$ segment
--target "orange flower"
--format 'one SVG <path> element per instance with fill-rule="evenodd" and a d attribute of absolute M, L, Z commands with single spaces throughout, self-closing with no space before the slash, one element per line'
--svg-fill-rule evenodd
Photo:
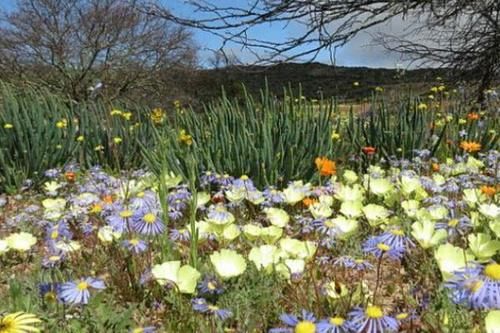
<path fill-rule="evenodd" d="M 478 120 L 480 117 L 480 115 L 478 113 L 472 112 L 468 114 L 467 113 L 467 118 L 472 121 L 474 120 Z"/>
<path fill-rule="evenodd" d="M 112 196 L 110 195 L 106 195 L 102 197 L 102 201 L 107 204 L 112 204 L 113 202 L 114 201 Z"/>
<path fill-rule="evenodd" d="M 432 170 L 436 172 L 438 172 L 440 169 L 440 165 L 437 163 L 432 163 Z"/>
<path fill-rule="evenodd" d="M 481 189 L 481 192 L 490 197 L 492 197 L 496 194 L 496 190 L 495 187 L 491 186 L 483 185 L 485 186 L 481 186 L 480 191 Z"/>
<path fill-rule="evenodd" d="M 313 198 L 306 198 L 302 200 L 302 202 L 304 205 L 304 206 L 308 207 L 318 202 L 319 201 Z"/>
<path fill-rule="evenodd" d="M 334 161 L 332 161 L 325 157 L 319 157 L 315 159 L 315 163 L 318 170 L 321 176 L 330 176 L 335 174 L 336 172 L 336 165 Z"/>
<path fill-rule="evenodd" d="M 74 182 L 76 179 L 76 173 L 71 171 L 69 171 L 64 174 L 65 178 L 68 182 Z"/>
<path fill-rule="evenodd" d="M 371 146 L 366 146 L 362 148 L 362 152 L 365 154 L 370 156 L 371 155 L 375 154 L 376 150 L 376 148 Z"/>
<path fill-rule="evenodd" d="M 473 141 L 462 141 L 460 144 L 460 146 L 464 151 L 469 152 L 471 153 L 476 152 L 481 150 L 481 144 Z"/>

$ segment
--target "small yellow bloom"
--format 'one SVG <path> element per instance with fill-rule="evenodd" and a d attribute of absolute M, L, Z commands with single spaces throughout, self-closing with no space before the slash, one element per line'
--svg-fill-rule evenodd
<path fill-rule="evenodd" d="M 439 92 L 438 91 L 438 87 L 435 86 L 433 87 L 429 90 L 433 93 Z"/>
<path fill-rule="evenodd" d="M 428 107 L 426 103 L 420 103 L 417 105 L 417 109 L 421 111 L 424 111 L 428 109 Z"/>
<path fill-rule="evenodd" d="M 335 141 L 340 139 L 341 135 L 340 137 L 340 134 L 335 131 L 333 131 L 331 135 L 331 139 Z"/>
<path fill-rule="evenodd" d="M 117 109 L 113 109 L 110 113 L 111 116 L 115 116 L 122 115 L 123 113 L 122 111 Z"/>
<path fill-rule="evenodd" d="M 113 141 L 115 144 L 119 144 L 122 143 L 123 139 L 122 141 L 122 138 L 118 137 L 114 137 L 113 140 Z"/>
<path fill-rule="evenodd" d="M 442 92 L 443 91 L 447 88 L 443 85 L 441 85 L 438 87 L 438 91 Z"/>
<path fill-rule="evenodd" d="M 166 114 L 164 110 L 161 108 L 154 108 L 151 113 L 150 117 L 154 124 L 159 124 L 163 122 Z"/>
<path fill-rule="evenodd" d="M 357 82 L 353 82 L 353 86 L 356 87 L 358 87 L 360 85 L 359 82 L 355 81 Z"/>
<path fill-rule="evenodd" d="M 458 121 L 459 124 L 462 125 L 467 123 L 467 120 L 462 118 L 461 117 Z"/>
<path fill-rule="evenodd" d="M 192 136 L 188 134 L 187 133 L 185 130 L 181 130 L 179 134 L 178 139 L 180 142 L 185 144 L 189 146 L 190 145 L 193 143 Z"/>
<path fill-rule="evenodd" d="M 130 120 L 132 116 L 132 112 L 126 112 L 122 114 L 122 116 L 125 120 L 129 121 Z"/>
<path fill-rule="evenodd" d="M 84 137 L 85 136 L 81 135 L 77 137 L 76 140 L 78 142 L 83 142 L 84 141 Z"/>
<path fill-rule="evenodd" d="M 14 127 L 13 124 L 9 123 L 5 123 L 3 127 L 6 129 L 12 129 Z"/>
<path fill-rule="evenodd" d="M 428 99 L 433 100 L 434 99 L 434 95 L 430 95 L 429 94 Z"/>
<path fill-rule="evenodd" d="M 67 126 L 67 120 L 65 119 L 63 119 L 57 122 L 56 123 L 56 127 L 61 129 L 62 128 L 66 128 Z"/>
<path fill-rule="evenodd" d="M 375 91 L 378 92 L 383 92 L 384 90 L 384 88 L 382 87 L 377 86 L 376 88 L 375 86 Z"/>
<path fill-rule="evenodd" d="M 94 149 L 94 151 L 100 151 L 104 150 L 104 146 L 102 145 L 97 145 Z"/>

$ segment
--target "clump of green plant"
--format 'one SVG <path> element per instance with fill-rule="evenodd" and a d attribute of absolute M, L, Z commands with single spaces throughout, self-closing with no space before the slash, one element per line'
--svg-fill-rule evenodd
<path fill-rule="evenodd" d="M 242 100 L 230 99 L 225 96 L 207 105 L 203 113 L 196 113 L 189 110 L 178 110 L 171 121 L 172 129 L 160 138 L 161 143 L 155 150 L 147 150 L 146 154 L 152 168 L 158 170 L 159 161 L 166 161 L 172 171 L 187 175 L 187 155 L 195 156 L 198 164 L 198 171 L 214 171 L 236 175 L 249 175 L 257 185 L 284 183 L 296 179 L 309 180 L 314 174 L 314 160 L 317 156 L 330 155 L 334 152 L 338 156 L 342 155 L 342 145 L 333 147 L 332 134 L 340 125 L 340 117 L 336 112 L 336 104 L 332 101 L 323 101 L 317 105 L 302 99 L 295 100 L 292 95 L 281 101 L 271 95 L 265 89 L 257 102 L 247 92 Z"/>

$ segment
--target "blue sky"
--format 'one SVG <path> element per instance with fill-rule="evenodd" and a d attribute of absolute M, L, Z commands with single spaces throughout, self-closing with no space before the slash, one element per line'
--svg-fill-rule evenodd
<path fill-rule="evenodd" d="M 337 50 L 335 60 L 337 65 L 346 66 L 359 66 L 395 68 L 401 61 L 398 55 L 392 54 L 388 54 L 383 48 L 375 46 L 369 46 L 371 39 L 369 33 L 363 33 L 357 37 L 345 46 Z M 270 40 L 282 40 L 298 32 L 299 27 L 293 24 L 286 27 L 278 24 L 271 24 L 266 26 L 260 26 L 252 30 L 253 36 Z M 200 59 L 203 64 L 207 64 L 207 58 L 214 54 L 212 50 L 219 49 L 222 42 L 218 37 L 206 32 L 194 30 L 194 36 L 200 51 Z M 175 12 L 189 17 L 196 18 L 202 16 L 192 11 L 192 7 L 185 5 L 183 0 L 157 0 L 168 6 Z M 247 61 L 251 60 L 251 56 L 249 52 L 241 49 L 239 45 L 229 45 L 226 53 L 233 53 L 243 61 Z M 377 28 L 386 31 L 397 31 L 402 29 L 400 22 L 394 22 L 383 27 Z M 10 10 L 14 8 L 16 0 L 0 0 L 0 8 Z M 213 0 L 222 5 L 227 4 L 235 5 L 247 3 L 247 0 Z M 315 61 L 331 63 L 329 53 L 326 51 L 320 54 Z"/>

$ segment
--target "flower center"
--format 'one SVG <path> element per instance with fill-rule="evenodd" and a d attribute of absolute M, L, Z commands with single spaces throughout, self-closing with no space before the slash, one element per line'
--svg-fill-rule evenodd
<path fill-rule="evenodd" d="M 396 319 L 400 320 L 404 320 L 404 319 L 408 318 L 409 315 L 407 315 L 409 314 L 404 312 L 399 314 L 396 317 Z"/>
<path fill-rule="evenodd" d="M 314 333 L 316 330 L 316 326 L 313 322 L 309 321 L 302 321 L 298 323 L 295 328 L 294 333 Z"/>
<path fill-rule="evenodd" d="M 156 221 L 156 217 L 155 215 L 151 213 L 148 213 L 144 215 L 143 219 L 146 223 L 151 224 L 152 224 Z"/>
<path fill-rule="evenodd" d="M 404 236 L 404 231 L 403 231 L 399 229 L 393 229 L 395 230 L 391 230 L 390 233 L 397 236 Z"/>
<path fill-rule="evenodd" d="M 133 212 L 129 210 L 123 210 L 125 211 L 120 212 L 120 216 L 123 218 L 128 218 L 132 216 L 133 214 Z"/>
<path fill-rule="evenodd" d="M 484 270 L 484 274 L 488 277 L 493 280 L 500 281 L 500 264 L 495 263 L 491 263 L 486 266 Z"/>
<path fill-rule="evenodd" d="M 330 323 L 336 326 L 342 326 L 345 321 L 345 319 L 341 317 L 338 316 L 330 318 Z"/>
<path fill-rule="evenodd" d="M 388 245 L 383 243 L 378 243 L 377 246 L 378 250 L 379 248 L 380 250 L 385 252 L 390 250 L 392 248 Z"/>
<path fill-rule="evenodd" d="M 377 319 L 383 317 L 383 312 L 381 308 L 377 306 L 368 306 L 365 312 L 366 316 L 370 318 Z"/>
<path fill-rule="evenodd" d="M 139 240 L 137 239 L 131 239 L 129 242 L 131 245 L 136 246 L 139 244 Z"/>
<path fill-rule="evenodd" d="M 209 290 L 214 290 L 216 289 L 216 285 L 212 282 L 208 282 L 207 286 Z"/>
<path fill-rule="evenodd" d="M 326 220 L 324 223 L 326 227 L 331 228 L 335 227 L 335 223 L 331 220 Z"/>
<path fill-rule="evenodd" d="M 448 222 L 448 226 L 452 227 L 456 227 L 457 226 L 459 221 L 457 219 L 453 219 Z"/>
<path fill-rule="evenodd" d="M 57 230 L 53 230 L 55 231 L 52 231 L 51 235 L 51 239 L 57 239 L 59 235 L 59 232 Z"/>
<path fill-rule="evenodd" d="M 466 284 L 466 287 L 471 291 L 475 293 L 476 292 L 483 286 L 483 282 L 479 280 L 474 280 L 476 281 L 472 281 Z"/>
<path fill-rule="evenodd" d="M 132 333 L 143 333 L 144 331 L 144 329 L 140 327 L 138 328 L 136 328 L 132 330 Z"/>
<path fill-rule="evenodd" d="M 83 281 L 82 280 L 79 284 L 78 282 L 77 289 L 81 291 L 88 289 L 89 285 L 87 282 Z"/>

